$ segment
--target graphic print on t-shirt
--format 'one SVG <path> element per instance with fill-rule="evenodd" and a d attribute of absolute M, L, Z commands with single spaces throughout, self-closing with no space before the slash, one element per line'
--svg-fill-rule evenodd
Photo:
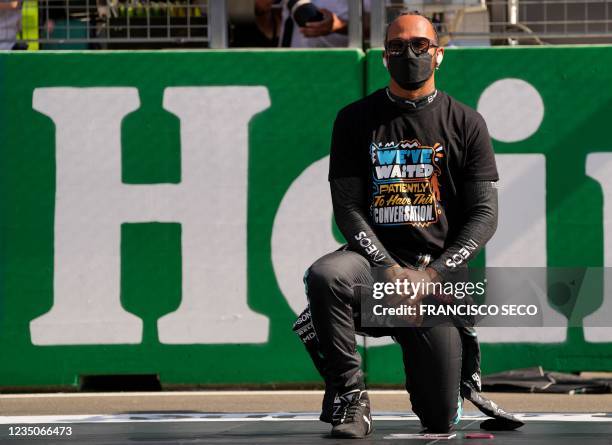
<path fill-rule="evenodd" d="M 440 199 L 439 178 L 441 171 L 438 163 L 444 156 L 444 147 L 439 143 L 429 146 L 422 145 L 417 139 L 397 142 L 380 143 L 372 143 L 370 147 L 370 154 L 372 163 L 373 189 L 370 210 L 373 222 L 377 225 L 410 225 L 420 227 L 426 227 L 438 221 L 441 211 L 439 203 Z"/>

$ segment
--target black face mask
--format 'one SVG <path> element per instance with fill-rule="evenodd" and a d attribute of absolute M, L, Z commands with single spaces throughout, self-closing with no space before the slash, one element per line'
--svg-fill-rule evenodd
<path fill-rule="evenodd" d="M 429 78 L 433 71 L 432 60 L 432 56 L 427 52 L 419 56 L 415 55 L 411 48 L 404 55 L 388 57 L 388 67 L 390 75 L 397 84 L 402 88 L 406 90 L 415 90 L 421 87 Z"/>

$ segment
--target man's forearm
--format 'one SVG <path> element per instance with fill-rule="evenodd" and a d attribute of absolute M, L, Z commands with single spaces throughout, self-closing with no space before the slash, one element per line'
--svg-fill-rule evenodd
<path fill-rule="evenodd" d="M 459 266 L 466 263 L 475 257 L 492 237 L 497 227 L 498 215 L 498 201 L 497 184 L 490 181 L 477 181 L 465 183 L 463 191 L 463 205 L 466 218 L 464 223 L 454 240 L 436 260 L 430 265 L 438 274 L 442 280 L 448 279 Z"/>
<path fill-rule="evenodd" d="M 363 208 L 363 198 L 365 190 L 364 180 L 356 178 L 338 178 L 330 180 L 331 193 L 336 223 L 346 239 L 351 249 L 365 257 L 373 266 L 386 267 L 397 265 L 375 234 L 368 221 Z"/>

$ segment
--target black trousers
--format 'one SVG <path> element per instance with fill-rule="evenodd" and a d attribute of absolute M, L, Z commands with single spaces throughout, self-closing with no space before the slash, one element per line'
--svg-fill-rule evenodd
<path fill-rule="evenodd" d="M 355 331 L 368 332 L 359 326 L 359 322 L 353 315 L 359 311 L 360 302 L 354 291 L 356 287 L 371 286 L 374 280 L 371 267 L 367 260 L 357 253 L 347 250 L 339 250 L 321 257 L 309 268 L 305 275 L 306 292 L 309 302 L 312 321 L 326 369 L 326 384 L 332 385 L 339 394 L 355 388 L 365 388 L 360 357 L 356 349 Z M 414 328 L 388 328 L 385 333 L 394 337 L 402 349 L 406 383 L 413 409 L 425 428 L 435 432 L 447 432 L 460 415 L 460 386 L 462 371 L 462 344 L 460 330 L 449 322 L 432 327 Z M 380 328 L 375 328 L 379 331 L 373 335 L 380 335 Z"/>

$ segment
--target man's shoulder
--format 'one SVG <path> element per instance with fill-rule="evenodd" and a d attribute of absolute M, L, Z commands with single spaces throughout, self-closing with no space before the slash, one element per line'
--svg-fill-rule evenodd
<path fill-rule="evenodd" d="M 364 111 L 368 111 L 372 109 L 372 106 L 380 100 L 381 92 L 384 92 L 384 89 L 379 89 L 342 107 L 338 112 L 338 116 L 349 117 L 353 117 L 358 114 L 362 114 Z"/>
<path fill-rule="evenodd" d="M 443 94 L 448 102 L 448 109 L 458 117 L 466 122 L 473 121 L 482 121 L 484 120 L 481 114 L 477 110 L 470 106 L 458 100 L 452 96 L 447 93 L 443 92 Z"/>

